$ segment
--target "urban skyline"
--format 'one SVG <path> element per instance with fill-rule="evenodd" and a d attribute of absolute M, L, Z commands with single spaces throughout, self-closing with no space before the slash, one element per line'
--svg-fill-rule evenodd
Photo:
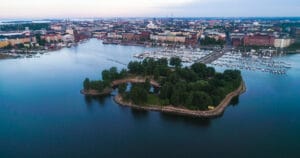
<path fill-rule="evenodd" d="M 151 1 L 147 0 L 112 0 L 108 1 L 100 0 L 88 0 L 84 1 L 76 0 L 71 2 L 69 1 L 61 1 L 57 0 L 47 1 L 30 0 L 26 1 L 13 0 L 7 1 L 0 0 L 1 4 L 0 9 L 0 18 L 62 18 L 67 17 L 76 18 L 99 17 L 164 17 L 168 16 L 181 17 L 256 17 L 261 16 L 266 17 L 287 16 L 291 16 L 295 17 L 300 16 L 300 3 L 296 0 L 288 0 L 284 1 L 276 0 L 262 0 L 258 1 L 238 0 L 178 0 L 174 1 L 170 0 L 163 0 L 165 1 L 155 0 Z"/>

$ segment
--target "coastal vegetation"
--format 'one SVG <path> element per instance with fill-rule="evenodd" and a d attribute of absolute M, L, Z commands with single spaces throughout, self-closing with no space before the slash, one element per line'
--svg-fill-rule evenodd
<path fill-rule="evenodd" d="M 223 46 L 225 44 L 225 40 L 218 39 L 212 38 L 207 36 L 207 37 L 204 38 L 200 40 L 200 44 L 204 46 L 216 45 Z"/>
<path fill-rule="evenodd" d="M 100 92 L 112 86 L 118 86 L 118 90 L 119 94 L 126 102 L 130 102 L 136 105 L 143 106 L 166 106 L 171 105 L 177 107 L 185 108 L 193 110 L 208 110 L 217 106 L 225 97 L 229 93 L 237 89 L 242 84 L 242 79 L 240 71 L 236 70 L 226 70 L 222 73 L 216 72 L 213 67 L 208 67 L 204 64 L 196 63 L 188 67 L 182 67 L 181 60 L 178 58 L 172 58 L 169 63 L 167 59 L 160 59 L 156 60 L 148 58 L 141 61 L 133 61 L 129 63 L 127 69 L 119 71 L 114 67 L 111 68 L 102 72 L 102 80 L 96 81 L 90 81 L 88 78 L 84 80 L 84 90 L 96 90 Z M 113 85 L 112 82 L 116 80 L 120 80 L 128 78 L 133 78 L 136 77 L 144 78 L 144 82 L 132 82 L 128 88 L 127 83 L 121 83 L 117 85 Z M 153 85 L 154 81 L 160 85 Z"/>

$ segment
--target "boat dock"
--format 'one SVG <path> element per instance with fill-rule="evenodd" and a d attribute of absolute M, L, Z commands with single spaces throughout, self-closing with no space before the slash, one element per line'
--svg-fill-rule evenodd
<path fill-rule="evenodd" d="M 188 65 L 199 62 L 210 66 L 219 67 L 225 67 L 231 69 L 245 70 L 265 72 L 273 74 L 282 75 L 286 74 L 287 70 L 291 68 L 291 65 L 287 63 L 279 60 L 281 58 L 273 58 L 273 55 L 270 53 L 263 53 L 263 54 L 247 52 L 245 53 L 233 51 L 231 48 L 225 48 L 221 50 L 216 50 L 212 51 L 196 49 L 167 49 L 166 48 L 134 55 L 134 57 L 141 59 L 148 58 L 159 59 L 164 58 L 169 59 L 172 57 L 179 57 L 183 62 L 188 64 Z"/>

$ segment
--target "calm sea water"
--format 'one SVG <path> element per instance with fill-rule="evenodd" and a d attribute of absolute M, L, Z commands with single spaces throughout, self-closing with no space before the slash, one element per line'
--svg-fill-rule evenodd
<path fill-rule="evenodd" d="M 280 59 L 292 64 L 293 68 L 289 70 L 287 75 L 281 76 L 257 72 L 243 71 L 243 76 L 247 86 L 247 92 L 239 97 L 239 103 L 228 108 L 222 117 L 209 120 L 196 119 L 162 114 L 158 112 L 142 112 L 119 106 L 114 102 L 112 97 L 108 97 L 91 100 L 82 96 L 79 92 L 82 87 L 82 82 L 85 77 L 100 79 L 102 70 L 114 66 L 121 68 L 125 66 L 108 60 L 112 59 L 127 63 L 133 59 L 133 54 L 142 52 L 147 48 L 126 46 L 102 45 L 100 41 L 93 39 L 74 48 L 68 48 L 43 55 L 39 58 L 0 60 L 0 157 L 128 157 L 261 157 L 300 157 L 300 61 L 300 55 L 292 55 Z"/>

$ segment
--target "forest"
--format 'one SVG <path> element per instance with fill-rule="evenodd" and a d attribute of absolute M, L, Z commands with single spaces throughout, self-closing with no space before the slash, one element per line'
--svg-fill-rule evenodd
<path fill-rule="evenodd" d="M 102 80 L 98 81 L 90 81 L 87 78 L 84 82 L 84 88 L 96 89 L 100 91 L 109 86 L 112 81 L 118 79 L 135 76 L 141 76 L 147 79 L 144 83 L 131 83 L 129 89 L 127 84 L 122 84 L 118 86 L 119 94 L 127 101 L 141 106 L 156 105 L 160 106 L 171 105 L 196 110 L 208 110 L 209 106 L 214 107 L 218 105 L 224 99 L 226 95 L 239 87 L 242 81 L 241 71 L 237 70 L 226 70 L 222 73 L 218 72 L 217 73 L 213 67 L 208 67 L 204 64 L 200 63 L 195 63 L 188 67 L 183 67 L 180 59 L 176 57 L 169 60 L 165 59 L 160 59 L 156 60 L 149 58 L 145 59 L 142 61 L 133 61 L 129 63 L 126 69 L 119 71 L 114 67 L 108 70 L 104 70 L 102 73 Z M 160 88 L 151 86 L 150 79 L 157 81 L 160 85 Z"/>

